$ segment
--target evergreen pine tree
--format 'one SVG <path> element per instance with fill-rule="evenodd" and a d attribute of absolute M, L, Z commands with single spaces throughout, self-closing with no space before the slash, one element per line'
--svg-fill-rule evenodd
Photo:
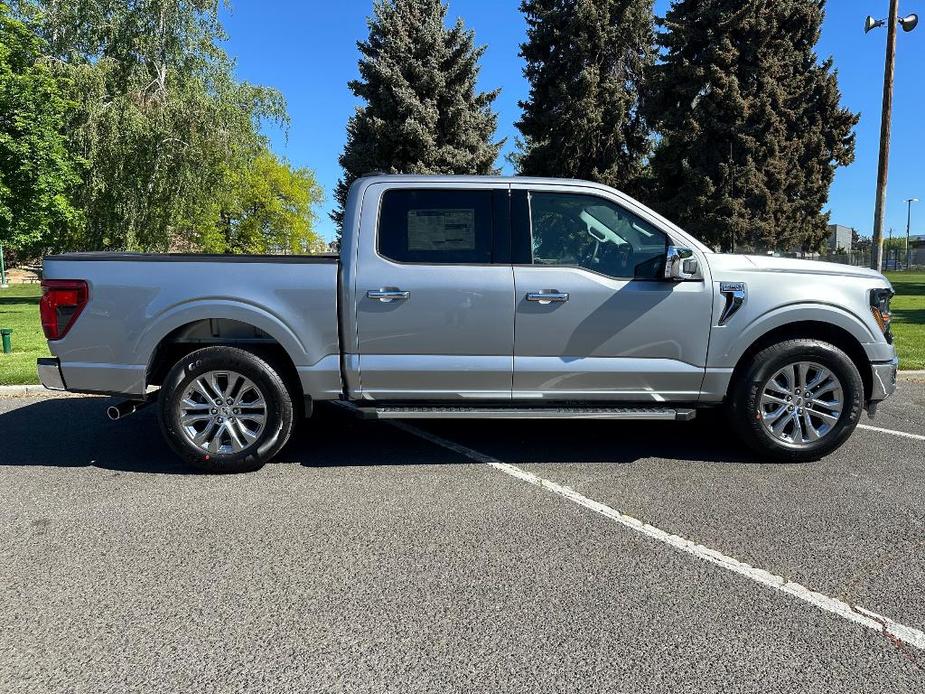
<path fill-rule="evenodd" d="M 521 55 L 526 61 L 525 75 L 530 83 L 529 100 L 519 103 L 524 112 L 517 126 L 524 137 L 519 154 L 512 157 L 520 173 L 526 175 L 571 177 L 597 181 L 637 193 L 644 160 L 650 149 L 649 131 L 639 109 L 639 97 L 645 88 L 644 78 L 655 57 L 652 0 L 523 0 L 520 7 L 527 19 L 527 40 L 521 47 Z"/>
<path fill-rule="evenodd" d="M 756 249 L 815 248 L 825 238 L 828 214 L 821 213 L 837 166 L 850 164 L 854 155 L 854 128 L 858 117 L 840 105 L 840 94 L 831 59 L 819 61 L 815 52 L 824 13 L 825 0 L 674 0 L 662 25 L 668 30 L 658 38 L 665 52 L 663 62 L 653 69 L 652 91 L 646 110 L 661 139 L 652 160 L 659 210 L 708 243 L 727 249 L 743 245 Z"/>
<path fill-rule="evenodd" d="M 347 123 L 348 139 L 339 161 L 345 171 L 334 192 L 339 207 L 331 216 L 340 227 L 349 187 L 357 177 L 369 172 L 436 174 L 491 174 L 502 143 L 492 141 L 498 119 L 491 107 L 500 90 L 477 92 L 478 61 L 486 48 L 474 46 L 474 32 L 465 28 L 461 18 L 449 29 L 445 25 L 447 6 L 440 0 L 375 0 L 367 40 L 358 43 L 360 79 L 348 83 L 352 92 L 365 101 Z"/>

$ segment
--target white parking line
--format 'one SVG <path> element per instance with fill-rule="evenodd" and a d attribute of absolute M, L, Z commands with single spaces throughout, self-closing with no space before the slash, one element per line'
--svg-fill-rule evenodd
<path fill-rule="evenodd" d="M 925 436 L 911 433 L 888 429 L 864 424 L 859 424 L 857 428 L 884 433 L 917 440 L 925 441 Z"/>
<path fill-rule="evenodd" d="M 809 589 L 802 585 L 730 557 L 712 549 L 657 528 L 591 499 L 569 488 L 540 477 L 522 469 L 400 421 L 392 421 L 392 425 L 408 433 L 460 454 L 474 461 L 485 464 L 504 473 L 569 500 L 645 536 L 745 577 L 769 588 L 789 595 L 821 609 L 925 651 L 925 632 L 899 623 L 876 613 Z"/>

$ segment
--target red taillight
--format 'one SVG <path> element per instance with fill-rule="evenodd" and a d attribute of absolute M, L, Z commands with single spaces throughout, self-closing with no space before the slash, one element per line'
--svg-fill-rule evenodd
<path fill-rule="evenodd" d="M 47 340 L 56 340 L 64 337 L 76 320 L 87 303 L 89 298 L 88 284 L 83 280 L 43 280 L 42 285 L 43 293 L 40 305 L 41 322 Z"/>

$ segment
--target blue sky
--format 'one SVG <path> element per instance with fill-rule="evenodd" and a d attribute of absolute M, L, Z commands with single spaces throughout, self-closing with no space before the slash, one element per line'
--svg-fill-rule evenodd
<path fill-rule="evenodd" d="M 341 0 L 332 3 L 313 0 L 233 0 L 232 8 L 222 16 L 230 38 L 226 48 L 236 59 L 239 78 L 279 88 L 286 97 L 292 121 L 287 137 L 272 131 L 273 148 L 296 165 L 313 168 L 327 195 L 317 226 L 327 239 L 335 232 L 327 214 L 333 204 L 333 189 L 341 173 L 337 161 L 345 140 L 345 124 L 357 104 L 346 84 L 357 76 L 357 41 L 366 37 L 371 0 Z M 865 15 L 886 16 L 888 0 L 830 0 L 818 53 L 835 58 L 844 104 L 860 114 L 855 163 L 838 171 L 829 201 L 833 222 L 856 227 L 867 236 L 871 233 L 876 177 L 886 30 L 880 29 L 865 36 L 863 26 Z M 921 126 L 925 120 L 925 22 L 911 34 L 899 32 L 895 97 L 886 229 L 892 226 L 897 236 L 906 234 L 906 197 L 920 197 L 924 202 L 913 206 L 913 233 L 925 233 L 925 132 Z M 518 47 L 524 37 L 525 24 L 518 8 L 519 0 L 449 0 L 449 18 L 460 16 L 476 33 L 477 42 L 488 46 L 481 64 L 480 85 L 482 89 L 503 88 L 495 106 L 499 114 L 498 136 L 508 138 L 499 164 L 507 174 L 513 172 L 502 156 L 513 147 L 519 110 L 517 102 L 528 94 Z M 919 11 L 925 20 L 925 0 L 901 3 L 901 12 Z M 656 0 L 656 12 L 662 16 L 669 5 L 669 0 Z"/>

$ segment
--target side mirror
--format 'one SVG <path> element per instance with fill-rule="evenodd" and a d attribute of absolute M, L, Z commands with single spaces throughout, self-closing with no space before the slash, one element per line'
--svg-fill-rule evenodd
<path fill-rule="evenodd" d="M 667 250 L 665 269 L 664 275 L 666 280 L 676 281 L 699 280 L 703 279 L 697 260 L 692 249 L 681 247 L 669 246 Z"/>

